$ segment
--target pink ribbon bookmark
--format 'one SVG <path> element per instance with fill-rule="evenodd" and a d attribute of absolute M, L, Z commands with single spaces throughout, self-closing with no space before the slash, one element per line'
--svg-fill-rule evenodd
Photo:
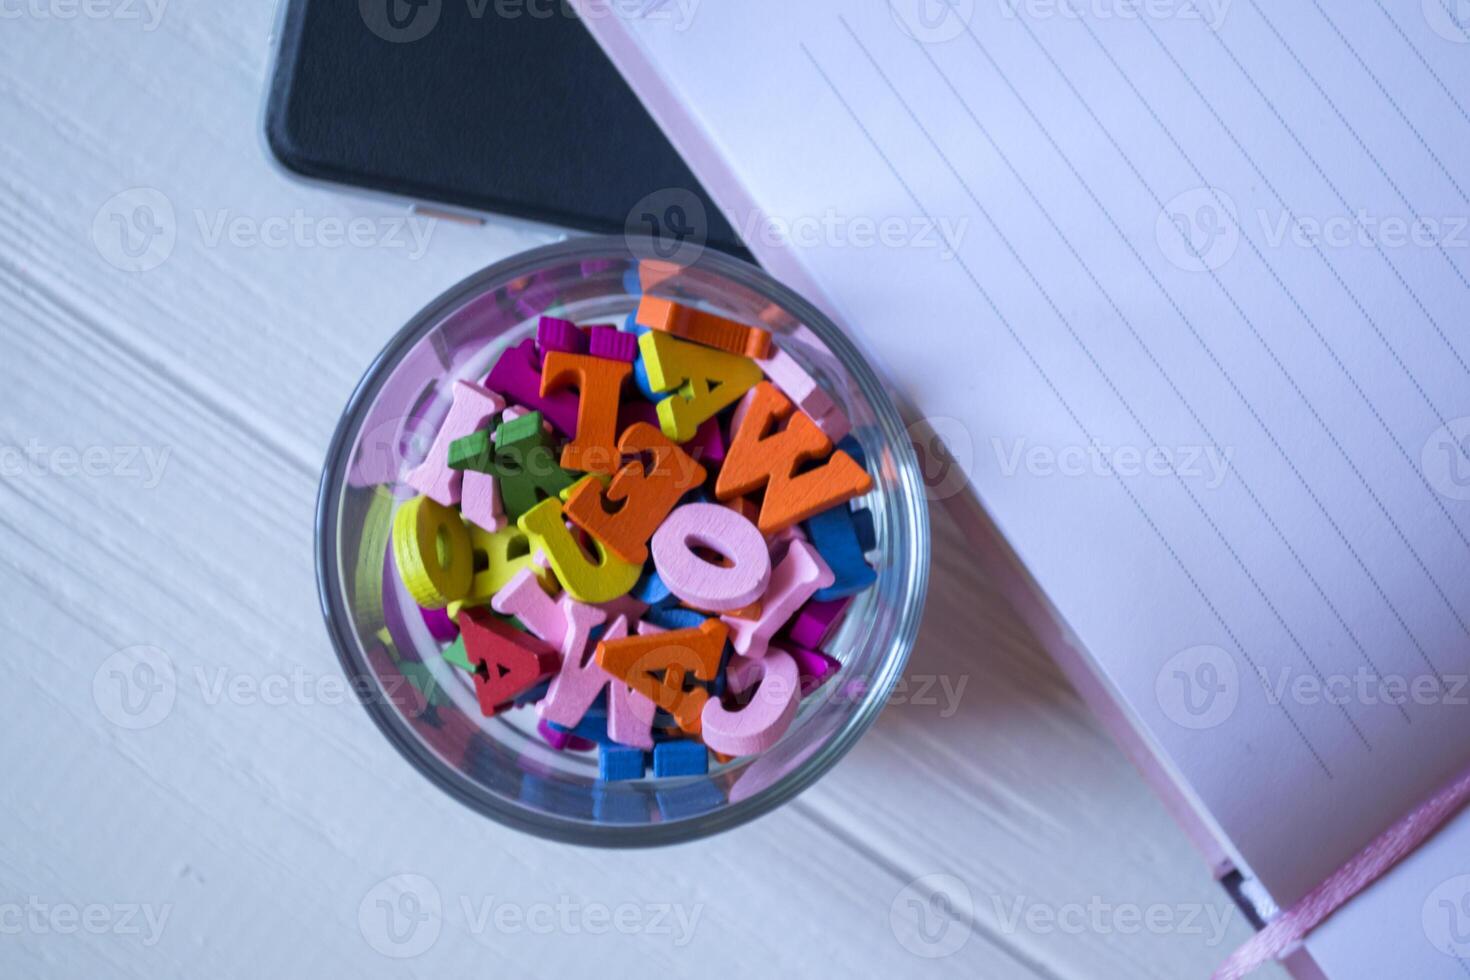
<path fill-rule="evenodd" d="M 1324 881 L 1233 953 L 1214 973 L 1212 980 L 1239 980 L 1269 962 L 1295 951 L 1312 930 L 1419 847 L 1470 800 L 1470 770 L 1466 770 L 1455 781 L 1382 834 Z"/>

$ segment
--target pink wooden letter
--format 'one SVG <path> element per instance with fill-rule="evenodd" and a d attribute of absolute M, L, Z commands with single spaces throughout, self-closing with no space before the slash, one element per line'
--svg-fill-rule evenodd
<path fill-rule="evenodd" d="M 461 495 L 462 473 L 447 466 L 450 444 L 483 428 L 491 417 L 505 408 L 505 402 L 500 396 L 480 385 L 458 380 L 453 386 L 453 403 L 436 436 L 425 460 L 408 474 L 407 481 L 410 486 L 444 506 L 459 504 Z"/>
<path fill-rule="evenodd" d="M 701 715 L 703 740 L 711 749 L 731 756 L 753 755 L 771 748 L 785 734 L 796 714 L 799 702 L 800 677 L 796 661 L 784 651 L 772 649 L 764 658 L 753 660 L 737 656 L 732 658 L 727 670 L 727 678 L 732 690 L 737 694 L 759 684 L 749 703 L 734 711 L 725 708 L 718 699 L 711 698 L 706 704 Z"/>
<path fill-rule="evenodd" d="M 769 586 L 761 599 L 761 613 L 758 619 L 748 620 L 727 616 L 721 618 L 730 628 L 730 640 L 737 654 L 753 659 L 765 656 L 769 641 L 816 591 L 832 584 L 836 578 L 814 547 L 808 541 L 798 540 L 791 543 L 785 557 L 772 573 Z"/>

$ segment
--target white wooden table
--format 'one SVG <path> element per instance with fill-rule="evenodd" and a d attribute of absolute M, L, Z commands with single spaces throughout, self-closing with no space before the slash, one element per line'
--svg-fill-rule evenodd
<path fill-rule="evenodd" d="M 708 842 L 657 852 L 609 853 L 549 844 L 504 830 L 447 799 L 410 769 L 345 693 L 317 608 L 312 560 L 313 504 L 324 449 L 349 392 L 384 340 L 429 298 L 480 266 L 547 239 L 544 229 L 438 223 L 425 243 L 403 232 L 400 208 L 291 183 L 265 159 L 257 123 L 273 13 L 269 0 L 0 0 L 0 631 L 4 638 L 4 790 L 0 800 L 0 974 L 7 977 L 490 976 L 743 976 L 1202 977 L 1250 932 L 1182 835 L 936 516 L 936 560 L 927 616 L 903 697 L 834 773 L 782 811 Z M 378 903 L 403 889 L 439 916 L 390 918 Z M 118 223 L 160 233 L 140 256 L 124 251 Z"/>

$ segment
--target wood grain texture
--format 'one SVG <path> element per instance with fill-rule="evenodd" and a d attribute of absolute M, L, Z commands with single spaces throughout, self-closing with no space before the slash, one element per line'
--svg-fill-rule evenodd
<path fill-rule="evenodd" d="M 484 264 L 550 237 L 528 224 L 438 225 L 415 247 L 396 206 L 293 184 L 267 163 L 256 129 L 272 16 L 270 3 L 173 0 L 150 31 L 147 5 L 130 5 L 143 19 L 22 17 L 0 23 L 0 448 L 0 624 L 7 652 L 0 702 L 9 754 L 0 812 L 0 911 L 32 905 L 143 905 L 167 918 L 156 938 L 115 921 L 100 933 L 31 924 L 0 938 L 0 974 L 19 977 L 378 976 L 742 976 L 1201 977 L 1249 932 L 1236 914 L 1217 938 L 1203 914 L 1194 931 L 1068 922 L 1072 907 L 1226 911 L 1229 906 L 1179 832 L 985 581 L 942 516 L 937 516 L 934 590 L 905 691 L 848 759 L 815 788 L 780 812 L 718 839 L 657 853 L 604 853 L 541 843 L 499 828 L 444 798 L 399 758 L 345 691 L 317 609 L 311 556 L 314 492 L 327 441 L 354 383 L 389 336 L 429 298 Z M 442 901 L 438 938 L 416 958 L 394 960 L 375 950 L 363 914 L 403 874 L 423 876 Z M 175 240 L 166 261 L 143 273 L 118 269 L 111 215 L 162 199 Z M 109 694 L 111 675 L 145 663 L 172 693 L 133 717 Z M 595 906 L 635 908 L 642 928 L 594 934 L 575 917 Z M 571 908 L 576 927 L 496 926 L 500 903 L 533 917 L 540 908 Z M 333 224 L 371 218 L 375 245 L 331 245 Z M 947 927 L 930 903 L 935 886 L 961 898 Z M 966 937 L 952 955 L 930 958 L 921 920 L 941 944 Z M 1026 925 L 1033 906 L 1064 915 L 1050 929 Z M 678 914 L 653 924 L 655 904 L 668 902 Z"/>

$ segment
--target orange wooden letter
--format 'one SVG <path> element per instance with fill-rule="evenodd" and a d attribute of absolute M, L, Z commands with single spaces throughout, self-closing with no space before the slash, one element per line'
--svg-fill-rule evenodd
<path fill-rule="evenodd" d="M 655 426 L 641 422 L 629 426 L 622 435 L 617 448 L 622 456 L 651 455 L 651 461 L 633 460 L 619 470 L 605 489 L 595 481 L 586 480 L 572 491 L 563 510 L 567 518 L 602 542 L 609 550 L 625 561 L 641 564 L 648 559 L 648 540 L 685 493 L 706 480 L 706 470 Z"/>
<path fill-rule="evenodd" d="M 691 671 L 698 680 L 713 681 L 717 675 L 729 628 L 718 619 L 707 619 L 699 627 L 598 642 L 595 659 L 603 670 L 626 683 L 636 692 L 644 695 L 674 716 L 682 730 L 696 736 L 702 730 L 701 715 L 709 696 L 704 689 L 684 690 L 685 679 Z"/>
<path fill-rule="evenodd" d="M 872 478 L 850 455 L 840 449 L 834 453 L 832 443 L 806 414 L 793 411 L 793 404 L 771 382 L 762 382 L 755 388 L 738 431 L 734 435 L 716 482 L 716 495 L 722 502 L 766 487 L 757 525 L 762 534 L 774 534 L 818 513 L 871 490 Z M 830 455 L 829 459 L 820 466 L 798 473 L 801 464 Z M 784 430 L 772 431 L 781 420 L 787 420 Z"/>
<path fill-rule="evenodd" d="M 621 460 L 616 450 L 616 422 L 623 383 L 631 374 L 632 364 L 586 355 L 552 351 L 544 357 L 540 392 L 543 398 L 562 388 L 576 387 L 580 393 L 576 437 L 564 447 L 560 461 L 563 468 L 588 472 L 613 473 Z"/>

